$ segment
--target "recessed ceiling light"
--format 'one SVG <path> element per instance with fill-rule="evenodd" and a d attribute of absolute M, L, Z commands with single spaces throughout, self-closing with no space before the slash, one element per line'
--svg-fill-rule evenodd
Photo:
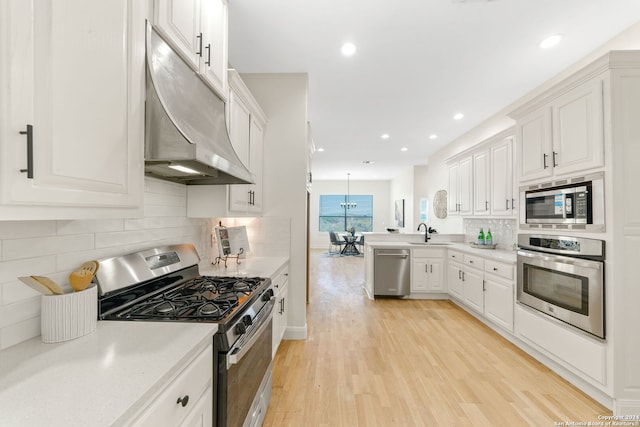
<path fill-rule="evenodd" d="M 431 134 L 429 137 L 429 139 L 434 140 L 435 138 L 436 140 L 438 136 L 435 134 Z"/>
<path fill-rule="evenodd" d="M 355 54 L 356 50 L 356 46 L 352 43 L 346 43 L 342 45 L 341 51 L 344 56 L 351 56 Z"/>
<path fill-rule="evenodd" d="M 539 47 L 543 49 L 547 49 L 552 47 L 558 44 L 563 37 L 563 35 L 561 34 L 554 34 L 546 38 L 540 43 Z"/>
<path fill-rule="evenodd" d="M 385 133 L 386 134 L 383 134 L 379 137 L 382 139 L 389 139 L 390 137 L 390 135 Z"/>
<path fill-rule="evenodd" d="M 404 151 L 408 151 L 408 148 L 407 147 L 403 147 L 402 149 L 401 147 L 401 151 L 406 152 Z"/>
<path fill-rule="evenodd" d="M 323 152 L 326 150 L 323 148 L 318 148 L 317 151 L 319 152 Z"/>
<path fill-rule="evenodd" d="M 461 120 L 464 116 L 465 115 L 461 113 L 457 113 L 453 116 L 454 120 Z"/>

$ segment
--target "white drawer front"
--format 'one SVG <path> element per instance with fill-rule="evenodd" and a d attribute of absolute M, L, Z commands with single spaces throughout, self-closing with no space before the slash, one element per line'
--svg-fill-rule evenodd
<path fill-rule="evenodd" d="M 193 409 L 212 382 L 213 346 L 207 348 L 165 388 L 160 395 L 153 399 L 153 403 L 145 409 L 142 415 L 133 425 L 137 426 L 156 426 L 163 425 L 177 426 Z M 183 404 L 188 395 L 188 399 L 184 407 Z"/>
<path fill-rule="evenodd" d="M 454 261 L 462 263 L 464 258 L 464 254 L 461 252 L 450 250 L 448 252 L 448 259 Z"/>
<path fill-rule="evenodd" d="M 485 272 L 496 275 L 504 278 L 509 280 L 513 280 L 514 276 L 514 265 L 497 261 L 487 259 L 485 262 Z"/>
<path fill-rule="evenodd" d="M 288 279 L 288 267 L 279 272 L 272 280 L 272 284 L 275 289 L 277 290 L 283 287 L 286 283 Z"/>
<path fill-rule="evenodd" d="M 471 255 L 465 254 L 464 257 L 464 264 L 472 267 L 480 269 L 484 269 L 484 262 L 485 262 L 483 258 Z"/>

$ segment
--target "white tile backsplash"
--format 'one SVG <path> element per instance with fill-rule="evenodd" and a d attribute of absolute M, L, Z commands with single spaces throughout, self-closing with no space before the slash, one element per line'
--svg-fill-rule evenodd
<path fill-rule="evenodd" d="M 205 219 L 191 219 L 186 217 L 186 186 L 163 181 L 145 178 L 145 217 L 137 219 L 79 220 L 51 221 L 0 221 L 0 349 L 11 346 L 40 334 L 40 296 L 30 288 L 18 281 L 17 277 L 25 275 L 45 275 L 57 281 L 64 287 L 68 287 L 68 273 L 85 261 L 123 254 L 158 245 L 182 243 L 193 243 L 204 261 L 210 259 L 211 249 L 210 236 L 211 222 Z"/>
<path fill-rule="evenodd" d="M 495 218 L 464 218 L 463 224 L 465 235 L 465 241 L 470 242 L 476 242 L 481 227 L 486 233 L 490 228 L 494 244 L 497 244 L 499 249 L 512 249 L 517 239 L 517 219 Z"/>

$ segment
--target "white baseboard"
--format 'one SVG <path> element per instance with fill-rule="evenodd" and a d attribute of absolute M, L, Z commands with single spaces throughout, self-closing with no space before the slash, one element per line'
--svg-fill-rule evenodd
<path fill-rule="evenodd" d="M 307 326 L 306 324 L 302 327 L 298 327 L 288 326 L 284 334 L 283 339 L 292 340 L 307 340 Z"/>

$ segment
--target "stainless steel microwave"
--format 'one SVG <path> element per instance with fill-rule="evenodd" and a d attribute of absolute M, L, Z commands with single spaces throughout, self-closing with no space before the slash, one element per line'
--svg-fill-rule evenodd
<path fill-rule="evenodd" d="M 597 173 L 588 175 L 545 183 L 520 187 L 520 228 L 539 229 L 568 229 L 598 231 L 604 231 L 605 227 L 604 214 L 604 173 Z"/>

